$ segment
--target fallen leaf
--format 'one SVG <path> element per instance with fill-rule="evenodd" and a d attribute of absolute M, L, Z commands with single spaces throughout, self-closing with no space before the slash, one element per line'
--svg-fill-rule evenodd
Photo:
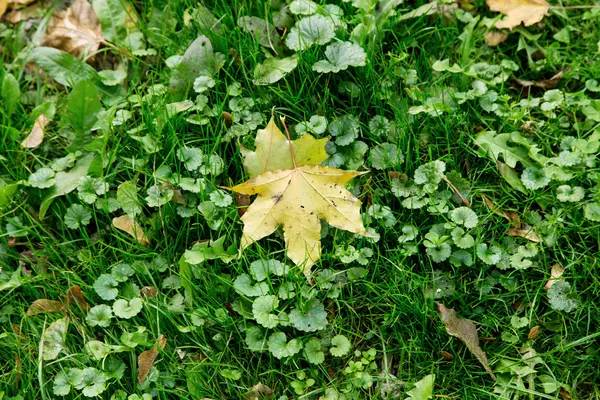
<path fill-rule="evenodd" d="M 548 15 L 549 4 L 544 0 L 486 0 L 487 5 L 489 6 L 490 10 L 500 12 L 508 17 L 496 23 L 496 28 L 507 28 L 512 30 L 512 28 L 516 27 L 522 23 L 526 26 L 530 26 L 541 21 L 545 15 Z"/>
<path fill-rule="evenodd" d="M 144 232 L 141 227 L 137 224 L 133 218 L 127 215 L 124 215 L 113 219 L 113 225 L 114 227 L 127 233 L 133 237 L 141 244 L 149 247 L 150 243 Z"/>
<path fill-rule="evenodd" d="M 43 332 L 39 345 L 39 349 L 42 354 L 43 360 L 54 360 L 66 347 L 65 343 L 68 326 L 68 321 L 65 317 L 50 324 Z"/>
<path fill-rule="evenodd" d="M 2 17 L 6 11 L 7 10 L 8 2 L 7 0 L 0 0 L 0 18 L 2 18 Z"/>
<path fill-rule="evenodd" d="M 33 302 L 30 306 L 26 313 L 28 316 L 32 316 L 43 313 L 48 313 L 61 312 L 64 308 L 64 304 L 60 301 L 44 299 L 38 299 Z"/>
<path fill-rule="evenodd" d="M 479 344 L 479 339 L 477 329 L 473 322 L 469 321 L 469 320 L 458 317 L 455 310 L 446 308 L 442 303 L 435 303 L 440 313 L 441 319 L 444 322 L 447 332 L 451 335 L 460 339 L 477 359 L 495 381 L 496 378 L 491 369 L 486 354 L 481 348 Z"/>
<path fill-rule="evenodd" d="M 535 339 L 540 336 L 542 332 L 539 326 L 535 326 L 531 328 L 528 334 L 528 339 L 532 340 Z"/>
<path fill-rule="evenodd" d="M 152 367 L 155 360 L 159 353 L 159 348 L 164 349 L 166 342 L 166 338 L 164 335 L 160 335 L 155 344 L 152 348 L 141 353 L 138 357 L 138 383 L 141 384 L 145 381 Z"/>
<path fill-rule="evenodd" d="M 29 134 L 21 144 L 22 147 L 27 148 L 36 148 L 43 142 L 44 136 L 44 127 L 48 124 L 49 120 L 44 114 L 40 114 L 37 118 L 31 131 Z"/>
<path fill-rule="evenodd" d="M 517 79 L 513 79 L 513 82 L 522 87 L 528 89 L 535 87 L 547 90 L 555 88 L 562 79 L 564 74 L 568 72 L 572 68 L 568 67 L 567 68 L 555 74 L 551 78 L 539 81 L 532 81 Z M 529 93 L 529 89 L 525 94 L 528 95 Z"/>
<path fill-rule="evenodd" d="M 509 228 L 506 234 L 510 236 L 520 237 L 528 240 L 537 243 L 541 242 L 541 240 L 538 236 L 533 227 L 527 224 L 521 224 L 521 228 Z"/>
<path fill-rule="evenodd" d="M 485 33 L 484 38 L 486 45 L 491 46 L 496 46 L 503 42 L 507 39 L 509 35 L 507 33 L 499 31 L 490 31 Z"/>
<path fill-rule="evenodd" d="M 512 227 L 520 228 L 521 226 L 520 218 L 516 212 L 512 211 L 507 212 L 502 210 L 488 198 L 486 196 L 482 196 L 485 203 L 488 208 L 494 212 L 500 215 L 506 219 L 511 223 Z"/>
<path fill-rule="evenodd" d="M 234 194 L 235 202 L 238 208 L 238 215 L 241 217 L 245 214 L 248 208 L 248 207 L 251 203 L 250 197 L 248 195 L 237 193 Z"/>
<path fill-rule="evenodd" d="M 65 305 L 74 305 L 79 307 L 86 312 L 90 309 L 89 305 L 86 301 L 79 285 L 72 285 L 67 291 L 65 301 Z"/>
<path fill-rule="evenodd" d="M 308 275 L 311 267 L 321 256 L 320 242 L 321 218 L 334 227 L 367 236 L 360 214 L 360 201 L 344 187 L 352 179 L 367 172 L 348 171 L 317 165 L 326 158 L 325 147 L 325 140 L 314 139 L 310 134 L 305 134 L 302 138 L 292 142 L 284 137 L 272 120 L 266 129 L 259 131 L 256 141 L 257 145 L 256 151 L 243 150 L 244 158 L 244 165 L 252 178 L 244 183 L 227 189 L 247 195 L 258 195 L 241 219 L 244 224 L 240 252 L 256 241 L 273 233 L 281 225 L 283 229 L 288 257 Z"/>
<path fill-rule="evenodd" d="M 47 46 L 59 49 L 76 56 L 89 56 L 98 50 L 101 43 L 104 40 L 100 23 L 92 6 L 87 0 L 75 0 L 71 6 L 65 11 L 56 12 L 49 24 L 43 44 Z"/>
<path fill-rule="evenodd" d="M 272 396 L 273 392 L 273 390 L 267 386 L 259 382 L 251 388 L 251 391 L 245 395 L 244 399 L 247 400 L 257 400 L 261 399 L 260 394 L 264 394 L 266 396 Z"/>
<path fill-rule="evenodd" d="M 438 353 L 440 353 L 440 355 L 444 360 L 449 361 L 453 360 L 454 356 L 450 353 L 446 351 L 442 350 Z"/>
<path fill-rule="evenodd" d="M 544 289 L 547 290 L 551 288 L 555 282 L 555 281 L 560 279 L 563 274 L 565 270 L 560 264 L 556 263 L 552 265 L 551 270 L 551 276 L 547 283 L 545 284 Z"/>
<path fill-rule="evenodd" d="M 43 0 L 35 3 L 24 8 L 16 9 L 15 10 L 14 5 L 18 2 L 10 1 L 13 5 L 13 9 L 8 16 L 4 19 L 13 24 L 16 24 L 22 21 L 25 21 L 36 18 L 41 18 L 46 13 L 48 9 L 51 5 L 49 2 Z M 24 2 L 19 2 L 22 4 L 27 4 Z M 0 0 L 1 4 L 2 0 Z"/>
<path fill-rule="evenodd" d="M 141 297 L 145 298 L 149 298 L 156 297 L 158 294 L 158 290 L 156 287 L 152 286 L 145 286 L 140 289 L 140 291 Z"/>

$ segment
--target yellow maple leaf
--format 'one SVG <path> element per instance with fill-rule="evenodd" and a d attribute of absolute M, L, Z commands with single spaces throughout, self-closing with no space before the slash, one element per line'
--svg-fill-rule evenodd
<path fill-rule="evenodd" d="M 308 275 L 313 264 L 319 259 L 321 254 L 320 233 L 321 227 L 320 220 L 325 220 L 334 227 L 355 233 L 367 235 L 360 216 L 360 201 L 349 192 L 345 186 L 351 179 L 367 172 L 347 171 L 319 165 L 309 165 L 309 162 L 321 162 L 326 158 L 325 147 L 326 139 L 317 140 L 308 134 L 293 142 L 284 137 L 286 146 L 281 145 L 281 131 L 277 128 L 272 119 L 268 126 L 257 135 L 257 150 L 253 152 L 245 151 L 245 164 L 253 178 L 229 189 L 235 192 L 250 195 L 258 195 L 241 219 L 244 224 L 241 246 L 242 251 L 254 242 L 271 234 L 280 226 L 283 228 L 288 257 Z M 304 165 L 298 165 L 298 154 Z M 258 175 L 258 171 L 267 171 Z M 292 148 L 290 155 L 290 143 Z"/>
<path fill-rule="evenodd" d="M 266 129 L 259 130 L 255 141 L 256 149 L 254 151 L 241 147 L 241 151 L 244 158 L 244 166 L 251 178 L 263 173 L 267 171 L 289 169 L 293 168 L 293 160 L 290 154 L 290 142 L 287 138 L 276 125 L 273 116 L 265 128 Z M 297 168 L 306 165 L 317 165 L 324 161 L 328 156 L 325 150 L 325 146 L 329 138 L 315 139 L 311 134 L 305 134 L 299 139 L 291 141 L 292 148 Z"/>
<path fill-rule="evenodd" d="M 511 29 L 523 23 L 526 26 L 530 26 L 541 21 L 548 11 L 550 5 L 544 0 L 485 0 L 492 11 L 500 12 L 508 17 L 496 23 L 496 28 L 506 28 Z"/>

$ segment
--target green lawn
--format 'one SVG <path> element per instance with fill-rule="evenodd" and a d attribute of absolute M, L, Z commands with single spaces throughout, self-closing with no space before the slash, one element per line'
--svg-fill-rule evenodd
<path fill-rule="evenodd" d="M 70 2 L 40 5 L 30 19 L 12 23 L 18 5 L 10 3 L 0 27 L 0 399 L 258 399 L 600 399 L 600 294 L 598 258 L 600 239 L 600 2 L 552 3 L 547 16 L 532 25 L 498 30 L 494 24 L 503 18 L 481 1 L 425 3 L 389 0 L 305 1 L 216 0 L 199 3 L 187 0 L 93 0 L 93 7 L 80 0 L 69 16 Z M 336 169 L 365 171 L 346 186 L 359 201 L 365 236 L 321 222 L 321 255 L 307 275 L 288 258 L 281 229 L 239 252 L 250 200 L 226 190 L 254 176 L 244 165 L 243 148 L 254 149 L 258 133 L 273 116 L 280 130 L 295 139 L 309 135 L 330 140 L 309 150 L 329 157 L 322 164 Z M 458 326 L 473 328 L 467 321 L 440 319 L 441 303 L 474 323 L 489 365 L 483 366 L 468 339 L 456 337 Z M 80 21 L 83 11 L 97 14 L 99 22 Z M 505 40 L 492 46 L 492 33 Z M 285 160 L 286 152 L 269 155 Z M 56 32 L 57 21 L 67 28 Z"/>

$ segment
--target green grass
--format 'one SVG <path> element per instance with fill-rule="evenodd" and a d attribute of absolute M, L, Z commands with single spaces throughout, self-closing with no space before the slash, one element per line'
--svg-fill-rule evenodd
<path fill-rule="evenodd" d="M 495 338 L 482 344 L 493 368 L 503 360 L 520 361 L 522 346 L 531 345 L 542 361 L 535 366 L 538 375 L 552 375 L 562 386 L 562 391 L 546 394 L 540 385 L 521 392 L 518 398 L 600 399 L 599 354 L 600 285 L 598 279 L 599 223 L 583 219 L 580 204 L 559 203 L 565 219 L 558 223 L 557 246 L 540 244 L 536 265 L 524 270 L 498 270 L 477 260 L 471 267 L 433 262 L 421 245 L 416 255 L 406 256 L 397 241 L 402 224 L 413 223 L 424 235 L 433 224 L 448 221 L 446 214 L 435 216 L 424 210 L 407 210 L 389 190 L 391 169 L 411 176 L 420 165 L 440 158 L 471 183 L 469 197 L 480 220 L 476 243 L 501 242 L 510 224 L 483 205 L 482 195 L 525 218 L 530 210 L 550 215 L 557 202 L 550 187 L 521 194 L 504 182 L 492 160 L 478 155 L 474 140 L 479 130 L 522 131 L 525 121 L 540 122 L 531 138 L 545 152 L 555 152 L 566 134 L 585 138 L 599 128 L 597 122 L 585 128 L 574 123 L 573 112 L 561 110 L 553 120 L 538 112 L 518 119 L 484 111 L 477 101 L 469 101 L 440 116 L 410 115 L 408 109 L 435 95 L 437 90 L 467 91 L 473 79 L 464 75 L 432 71 L 433 62 L 447 58 L 465 67 L 481 61 L 496 65 L 508 57 L 519 65 L 515 78 L 537 81 L 571 67 L 557 87 L 569 94 L 580 90 L 586 80 L 600 77 L 598 15 L 592 10 L 557 10 L 528 32 L 541 36 L 531 43 L 544 51 L 534 54 L 534 65 L 518 47 L 523 34 L 514 33 L 498 47 L 486 47 L 480 29 L 466 41 L 460 40 L 466 23 L 434 14 L 387 25 L 383 39 L 366 43 L 367 65 L 333 74 L 316 74 L 310 67 L 323 57 L 323 45 L 301 52 L 297 68 L 274 85 L 257 86 L 252 83 L 254 67 L 265 59 L 264 49 L 235 23 L 240 16 L 249 15 L 272 19 L 273 11 L 265 1 L 219 1 L 206 5 L 220 21 L 223 30 L 205 32 L 216 50 L 226 55 L 226 62 L 208 99 L 216 114 L 203 126 L 188 123 L 184 112 L 166 121 L 159 140 L 162 150 L 150 155 L 126 131 L 141 126 L 152 132 L 160 110 L 174 100 L 165 94 L 137 107 L 123 103 L 133 117 L 106 136 L 102 173 L 113 194 L 124 181 L 136 180 L 143 198 L 161 166 L 185 174 L 176 152 L 184 145 L 220 155 L 225 161 L 224 174 L 206 179 L 209 186 L 231 186 L 247 179 L 237 141 L 220 142 L 229 129 L 221 113 L 230 112 L 227 88 L 233 81 L 240 82 L 244 97 L 252 97 L 266 124 L 272 108 L 292 126 L 315 115 L 324 115 L 329 121 L 348 113 L 360 120 L 363 140 L 370 148 L 386 140 L 371 135 L 367 124 L 374 115 L 383 115 L 398 125 L 398 133 L 393 142 L 404 156 L 404 163 L 386 171 L 374 171 L 358 179 L 356 187 L 366 221 L 382 235 L 376 245 L 334 228 L 322 241 L 323 256 L 313 270 L 343 271 L 359 264 L 345 265 L 335 256 L 335 249 L 349 243 L 358 249 L 369 246 L 374 252 L 364 277 L 344 285 L 338 298 L 324 300 L 329 326 L 320 335 L 281 328 L 289 338 L 346 335 L 355 350 L 377 349 L 373 387 L 354 391 L 354 398 L 382 399 L 377 380 L 384 369 L 402 382 L 400 398 L 427 374 L 435 374 L 435 399 L 499 399 L 492 379 L 459 340 L 447 334 L 432 297 L 425 296 L 436 270 L 444 271 L 454 282 L 456 291 L 439 301 L 478 324 L 480 338 Z M 301 355 L 279 361 L 268 352 L 251 352 L 243 339 L 250 323 L 231 308 L 240 297 L 233 288 L 233 280 L 259 258 L 286 260 L 282 235 L 273 235 L 246 249 L 240 258 L 228 263 L 213 259 L 195 267 L 196 278 L 192 280 L 193 307 L 207 310 L 205 325 L 193 327 L 190 308 L 180 315 L 166 309 L 170 300 L 184 289 L 162 288 L 164 278 L 180 275 L 179 258 L 196 242 L 226 236 L 225 245 L 240 243 L 242 225 L 234 203 L 225 210 L 223 225 L 212 231 L 201 215 L 181 219 L 172 201 L 159 208 L 145 207 L 138 220 L 152 241 L 147 248 L 111 226 L 112 215 L 90 205 L 91 224 L 73 231 L 62 220 L 70 204 L 82 204 L 75 192 L 56 199 L 42 221 L 38 213 L 43 191 L 23 185 L 8 204 L 0 209 L 0 272 L 22 269 L 21 286 L 0 293 L 0 398 L 53 399 L 53 377 L 64 368 L 104 367 L 83 349 L 91 339 L 119 346 L 122 334 L 144 327 L 149 341 L 127 351 L 110 354 L 127 365 L 122 379 L 110 381 L 102 398 L 108 399 L 119 389 L 129 394 L 151 393 L 158 399 L 192 398 L 241 399 L 259 381 L 273 389 L 275 397 L 318 399 L 329 388 L 343 388 L 346 377 L 342 372 L 354 355 L 338 358 L 327 355 L 322 365 L 310 365 Z M 23 95 L 12 116 L 0 108 L 0 185 L 26 180 L 37 168 L 69 153 L 62 125 L 69 90 L 25 62 L 34 45 L 29 42 L 40 21 L 32 25 L 8 25 L 0 55 L 0 79 L 9 72 L 17 78 Z M 70 325 L 63 352 L 54 360 L 41 362 L 39 347 L 44 328 L 61 317 L 60 312 L 26 316 L 30 304 L 37 299 L 62 300 L 70 286 L 79 285 L 90 305 L 108 304 L 93 291 L 94 280 L 117 263 L 129 263 L 136 271 L 129 282 L 159 288 L 159 296 L 145 300 L 143 310 L 131 320 L 114 318 L 109 328 L 90 327 L 85 321 L 86 312 L 76 307 L 69 310 Z M 181 55 L 198 34 L 198 22 L 184 26 L 184 13 L 195 1 L 133 1 L 141 29 L 158 55 L 126 59 L 104 45 L 89 63 L 98 69 L 111 69 L 121 62 L 128 70 L 124 97 L 146 94 L 149 86 L 169 83 L 168 56 Z M 566 267 L 565 277 L 577 290 L 581 305 L 570 314 L 551 309 L 544 287 L 553 263 Z M 39 149 L 23 149 L 19 144 L 34 123 L 29 116 L 34 107 L 45 101 L 55 101 L 57 112 Z M 168 342 L 154 363 L 161 376 L 142 386 L 137 383 L 137 357 L 162 334 Z M 371 204 L 389 205 L 399 223 L 387 228 L 365 216 Z M 529 325 L 519 330 L 516 344 L 500 339 L 515 314 L 528 317 Z M 517 103 L 523 91 L 508 80 L 493 89 Z M 10 239 L 5 226 L 12 217 L 20 217 L 28 235 Z M 302 395 L 295 394 L 291 384 L 301 371 L 316 382 Z M 409 87 L 395 76 L 396 67 L 417 70 L 417 83 Z M 577 172 L 576 179 L 587 180 L 591 193 L 600 171 L 595 165 Z M 296 270 L 284 279 L 298 290 L 312 285 Z M 362 88 L 356 99 L 339 93 L 338 86 L 344 80 Z M 552 36 L 564 27 L 571 27 L 569 44 L 557 42 Z M 475 1 L 473 15 L 494 17 L 482 1 Z M 495 270 L 502 276 L 491 291 L 480 290 Z M 236 381 L 223 378 L 222 369 L 240 370 L 241 378 Z M 160 255 L 169 265 L 162 273 L 150 265 Z M 526 339 L 530 327 L 541 326 L 542 334 L 534 340 Z M 355 9 L 349 3 L 340 3 L 350 24 Z M 255 129 L 239 141 L 253 147 Z M 398 15 L 425 3 L 400 5 Z M 382 88 L 389 79 L 395 81 L 387 96 Z M 572 125 L 562 128 L 557 117 L 566 117 Z M 439 351 L 452 353 L 453 360 L 445 360 Z M 534 88 L 531 95 L 542 97 L 544 90 Z M 201 202 L 209 199 L 205 192 L 195 195 Z M 599 99 L 598 93 L 587 92 L 590 99 Z M 184 98 L 196 100 L 192 90 Z M 411 99 L 409 90 L 423 99 Z M 73 392 L 65 398 L 83 398 Z M 162 18 L 152 14 L 165 9 Z M 563 5 L 584 5 L 579 1 Z"/>

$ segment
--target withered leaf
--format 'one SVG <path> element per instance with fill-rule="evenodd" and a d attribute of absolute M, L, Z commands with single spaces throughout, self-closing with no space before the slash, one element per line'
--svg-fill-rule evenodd
<path fill-rule="evenodd" d="M 528 334 L 528 339 L 532 340 L 535 339 L 540 336 L 542 332 L 539 326 L 535 326 L 531 328 Z"/>
<path fill-rule="evenodd" d="M 551 270 L 551 276 L 547 283 L 545 284 L 544 289 L 547 290 L 551 288 L 556 281 L 560 279 L 563 274 L 565 270 L 559 263 L 556 263 L 552 265 Z"/>
<path fill-rule="evenodd" d="M 84 297 L 79 285 L 72 285 L 67 291 L 65 300 L 65 304 L 69 305 L 77 306 L 81 308 L 85 312 L 89 311 L 90 307 Z"/>
<path fill-rule="evenodd" d="M 490 31 L 485 33 L 484 38 L 486 45 L 491 46 L 491 47 L 496 46 L 503 42 L 507 39 L 509 35 L 507 33 L 500 31 Z"/>
<path fill-rule="evenodd" d="M 266 396 L 272 396 L 273 392 L 273 390 L 269 387 L 259 382 L 251 388 L 251 391 L 245 395 L 244 399 L 247 400 L 259 400 L 260 398 L 260 394 L 264 394 Z"/>
<path fill-rule="evenodd" d="M 507 17 L 496 23 L 496 28 L 507 28 L 512 30 L 513 28 L 518 26 L 522 23 L 526 26 L 530 26 L 541 21 L 548 11 L 550 5 L 544 0 L 486 0 L 487 4 L 492 11 L 500 12 Z"/>
<path fill-rule="evenodd" d="M 143 230 L 135 221 L 132 217 L 127 215 L 124 215 L 113 219 L 113 225 L 114 227 L 127 233 L 133 237 L 141 244 L 149 247 L 150 243 Z"/>
<path fill-rule="evenodd" d="M 44 114 L 40 114 L 37 118 L 31 131 L 29 134 L 21 144 L 22 147 L 27 148 L 36 148 L 43 142 L 44 136 L 44 127 L 48 124 L 49 120 Z"/>
<path fill-rule="evenodd" d="M 507 235 L 516 237 L 520 237 L 528 240 L 534 242 L 538 243 L 542 240 L 538 236 L 533 227 L 527 224 L 521 224 L 520 228 L 511 228 L 507 231 Z"/>
<path fill-rule="evenodd" d="M 444 322 L 447 332 L 451 335 L 460 339 L 477 359 L 493 379 L 497 379 L 493 373 L 485 352 L 480 347 L 477 329 L 474 323 L 468 320 L 458 317 L 455 310 L 446 308 L 442 303 L 435 303 L 440 313 L 441 319 Z"/>
<path fill-rule="evenodd" d="M 251 200 L 249 195 L 239 193 L 235 193 L 234 195 L 236 206 L 237 204 L 238 210 L 238 215 L 241 217 L 245 214 L 247 210 L 251 203 Z"/>
<path fill-rule="evenodd" d="M 562 79 L 564 74 L 571 70 L 569 66 L 567 68 L 557 73 L 550 78 L 539 81 L 532 81 L 517 79 L 513 79 L 513 82 L 522 87 L 528 89 L 532 87 L 536 87 L 542 89 L 547 90 L 555 88 Z"/>
<path fill-rule="evenodd" d="M 102 41 L 104 40 L 100 23 L 95 13 L 91 4 L 86 0 L 75 0 L 67 10 L 56 12 L 49 24 L 44 41 L 44 45 L 56 48 L 64 51 L 76 56 L 87 56 L 97 51 Z"/>
<path fill-rule="evenodd" d="M 159 349 L 164 349 L 166 342 L 166 338 L 164 335 L 160 335 L 155 344 L 152 348 L 141 353 L 138 357 L 138 383 L 141 384 L 145 381 L 159 353 Z"/>
<path fill-rule="evenodd" d="M 64 308 L 64 304 L 60 301 L 44 299 L 38 299 L 33 302 L 30 306 L 26 313 L 28 316 L 32 316 L 43 313 L 48 313 L 61 312 Z"/>
<path fill-rule="evenodd" d="M 156 297 L 158 294 L 158 290 L 156 287 L 152 286 L 145 286 L 140 289 L 140 291 L 141 297 L 145 298 L 149 298 Z"/>

